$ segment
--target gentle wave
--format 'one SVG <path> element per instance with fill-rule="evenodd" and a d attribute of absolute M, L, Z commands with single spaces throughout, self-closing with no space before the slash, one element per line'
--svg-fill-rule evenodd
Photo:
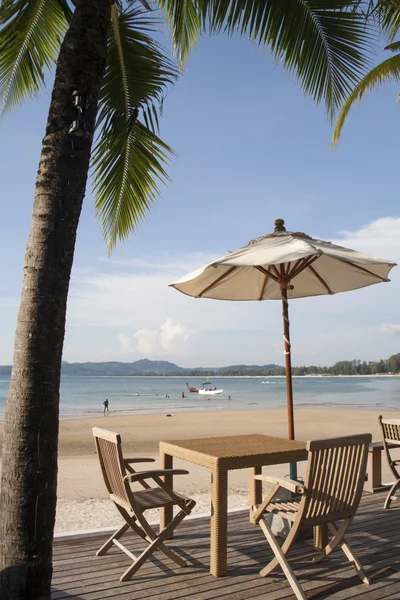
<path fill-rule="evenodd" d="M 210 397 L 188 394 L 186 387 L 186 379 L 169 377 L 70 377 L 62 377 L 61 386 L 60 417 L 63 419 L 99 416 L 103 414 L 103 401 L 108 397 L 111 414 L 123 415 L 202 411 L 275 408 L 287 406 L 285 378 L 212 378 L 213 386 L 225 388 L 223 395 Z M 396 410 L 400 410 L 400 377 L 371 377 L 361 378 L 305 377 L 293 379 L 294 405 L 300 408 L 337 408 Z M 2 378 L 0 382 L 0 422 L 4 417 L 5 404 L 9 383 L 9 378 Z M 204 379 L 192 377 L 188 383 L 198 387 Z M 270 385 L 260 385 L 263 381 Z"/>

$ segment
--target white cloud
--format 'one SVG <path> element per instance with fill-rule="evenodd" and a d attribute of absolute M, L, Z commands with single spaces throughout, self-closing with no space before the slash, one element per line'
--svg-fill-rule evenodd
<path fill-rule="evenodd" d="M 386 323 L 380 326 L 378 330 L 379 333 L 391 335 L 400 335 L 400 324 L 396 324 Z"/>
<path fill-rule="evenodd" d="M 140 354 L 144 354 L 148 356 L 151 356 L 155 354 L 159 348 L 159 330 L 155 329 L 149 329 L 143 328 L 138 330 L 134 333 L 134 337 L 137 341 L 137 350 Z"/>
<path fill-rule="evenodd" d="M 132 354 L 133 352 L 133 346 L 132 339 L 127 335 L 123 333 L 119 333 L 118 336 L 118 340 L 123 354 Z"/>
<path fill-rule="evenodd" d="M 163 349 L 169 352 L 173 351 L 175 348 L 188 340 L 194 332 L 189 331 L 182 325 L 173 319 L 168 318 L 163 324 L 160 328 L 160 343 Z"/>
<path fill-rule="evenodd" d="M 199 265 L 204 265 L 215 260 L 218 256 L 202 252 L 194 252 L 180 256 L 173 258 L 160 259 L 139 257 L 128 259 L 101 258 L 100 261 L 107 266 L 118 267 L 134 270 L 137 272 L 145 272 L 153 274 L 160 273 L 165 275 L 170 274 L 174 279 L 181 274 L 185 274 L 199 267 Z"/>
<path fill-rule="evenodd" d="M 185 328 L 182 324 L 171 318 L 168 318 L 158 329 L 149 329 L 143 328 L 136 331 L 133 336 L 137 341 L 137 351 L 148 356 L 176 353 L 181 354 L 184 348 L 185 342 L 195 333 Z"/>
<path fill-rule="evenodd" d="M 346 231 L 340 232 L 339 236 L 334 242 L 366 253 L 391 260 L 398 263 L 400 259 L 400 218 L 396 217 L 384 217 L 386 218 L 377 219 L 355 231 Z"/>
<path fill-rule="evenodd" d="M 82 276 L 78 273 L 74 273 L 71 282 L 71 290 L 68 305 L 68 327 L 82 326 L 103 329 L 117 328 L 121 332 L 153 329 L 170 318 L 182 324 L 189 330 L 199 330 L 225 329 L 241 327 L 241 319 L 237 316 L 244 312 L 252 314 L 255 310 L 248 305 L 239 307 L 231 302 L 220 302 L 190 298 L 169 287 L 169 283 L 182 276 L 183 272 L 159 272 L 158 268 L 153 272 L 138 272 L 134 270 L 116 270 L 112 273 L 100 272 Z M 189 272 L 195 266 L 186 256 L 185 262 Z"/>

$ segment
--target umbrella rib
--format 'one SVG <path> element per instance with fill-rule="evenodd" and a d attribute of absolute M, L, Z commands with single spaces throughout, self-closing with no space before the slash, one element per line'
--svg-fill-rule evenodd
<path fill-rule="evenodd" d="M 300 258 L 302 259 L 297 259 L 291 271 L 289 270 L 288 275 L 288 279 L 290 280 L 292 276 L 292 272 L 293 274 L 297 269 L 305 260 L 304 258 Z M 289 265 L 291 264 L 290 262 Z"/>
<path fill-rule="evenodd" d="M 268 274 L 265 274 L 265 276 L 261 289 L 259 297 L 259 301 L 261 301 L 264 294 L 265 289 L 268 281 Z"/>
<path fill-rule="evenodd" d="M 290 280 L 291 280 L 297 276 L 301 272 L 311 265 L 314 262 L 321 256 L 319 253 L 318 255 L 314 255 L 308 259 L 304 259 L 304 262 L 294 271 L 290 274 Z"/>
<path fill-rule="evenodd" d="M 264 267 L 256 265 L 254 265 L 254 268 L 258 270 L 264 274 L 272 278 L 275 282 L 279 283 L 279 278 L 277 277 L 269 271 Z"/>
<path fill-rule="evenodd" d="M 226 272 L 221 275 L 210 284 L 204 289 L 200 292 L 197 297 L 201 298 L 204 294 L 214 287 L 229 275 L 229 274 L 238 267 L 234 266 L 231 266 Z"/>
<path fill-rule="evenodd" d="M 277 265 L 271 265 L 271 269 L 272 268 L 279 279 L 282 277 L 282 272 L 280 273 L 276 266 Z M 281 270 L 283 265 L 284 266 L 282 262 L 281 266 Z"/>
<path fill-rule="evenodd" d="M 389 278 L 385 278 L 374 273 L 367 269 L 356 264 L 351 261 L 349 261 L 342 259 L 338 257 L 333 257 L 337 260 L 346 264 L 350 265 L 355 268 L 360 270 L 367 274 L 371 275 L 376 278 L 382 281 L 382 282 L 386 282 L 391 281 L 387 279 Z"/>
<path fill-rule="evenodd" d="M 309 264 L 308 268 L 317 279 L 323 286 L 326 290 L 327 290 L 328 294 L 333 294 L 333 292 L 325 281 L 314 268 L 310 265 Z"/>

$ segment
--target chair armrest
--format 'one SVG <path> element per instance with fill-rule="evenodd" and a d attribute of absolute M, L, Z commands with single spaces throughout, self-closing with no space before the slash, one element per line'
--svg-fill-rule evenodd
<path fill-rule="evenodd" d="M 153 458 L 144 458 L 141 457 L 137 458 L 124 458 L 124 462 L 128 464 L 134 463 L 151 462 L 155 462 L 155 459 Z"/>
<path fill-rule="evenodd" d="M 132 482 L 143 479 L 147 479 L 157 477 L 168 475 L 177 475 L 186 474 L 190 473 L 186 470 L 180 469 L 160 469 L 156 470 L 152 470 L 139 472 L 133 474 L 125 475 L 124 480 Z"/>
<path fill-rule="evenodd" d="M 274 476 L 262 475 L 255 475 L 253 479 L 264 481 L 273 484 L 277 484 L 281 487 L 286 489 L 294 493 L 301 494 L 305 493 L 305 486 L 299 482 L 289 479 L 278 478 Z"/>

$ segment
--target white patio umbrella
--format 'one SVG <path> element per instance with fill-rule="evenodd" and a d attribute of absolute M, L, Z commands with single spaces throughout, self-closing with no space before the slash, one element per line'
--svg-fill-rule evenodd
<path fill-rule="evenodd" d="M 324 241 L 312 238 L 304 233 L 286 231 L 283 220 L 277 219 L 273 233 L 252 240 L 245 246 L 187 275 L 170 285 L 184 294 L 198 298 L 241 301 L 254 300 L 282 300 L 284 351 L 285 357 L 289 439 L 295 439 L 294 423 L 289 320 L 288 313 L 288 290 L 291 299 L 337 293 L 369 286 L 377 283 L 390 281 L 387 276 L 396 263 L 371 256 Z M 291 476 L 295 479 L 295 470 L 294 465 L 291 469 Z"/>

